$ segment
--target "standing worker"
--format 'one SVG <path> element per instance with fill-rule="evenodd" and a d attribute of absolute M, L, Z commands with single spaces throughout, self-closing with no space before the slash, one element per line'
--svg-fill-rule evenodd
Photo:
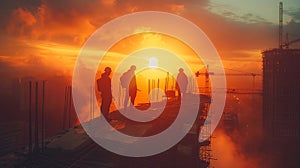
<path fill-rule="evenodd" d="M 109 117 L 109 111 L 112 100 L 111 82 L 111 78 L 108 76 L 110 75 L 112 71 L 110 67 L 106 67 L 104 71 L 105 71 L 97 81 L 97 85 L 98 89 L 101 93 L 102 100 L 101 107 L 101 111 L 103 116 L 109 121 L 111 120 Z"/>
<path fill-rule="evenodd" d="M 178 99 L 181 100 L 181 96 L 183 96 L 186 92 L 187 87 L 188 83 L 188 79 L 186 73 L 185 75 L 184 70 L 185 69 L 181 68 L 180 67 L 178 75 L 176 80 L 177 80 L 176 84 L 176 88 L 178 91 Z"/>
<path fill-rule="evenodd" d="M 126 110 L 128 102 L 130 96 L 130 100 L 131 104 L 130 105 L 131 107 L 135 105 L 134 104 L 137 92 L 136 76 L 135 75 L 136 66 L 134 65 L 132 65 L 129 70 L 124 73 L 123 74 L 120 79 L 122 87 L 126 89 L 124 101 L 124 107 Z"/>

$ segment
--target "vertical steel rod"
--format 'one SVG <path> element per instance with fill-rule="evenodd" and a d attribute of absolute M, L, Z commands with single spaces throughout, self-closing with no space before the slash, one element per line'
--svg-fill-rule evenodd
<path fill-rule="evenodd" d="M 42 83 L 42 140 L 41 138 L 42 144 L 42 151 L 44 151 L 45 147 L 45 116 L 44 111 L 45 95 L 45 80 L 43 80 Z"/>
<path fill-rule="evenodd" d="M 68 116 L 69 120 L 69 128 L 71 128 L 71 116 L 72 118 L 71 113 L 71 107 L 72 103 L 71 105 L 72 97 L 71 86 L 69 86 L 69 103 L 68 101 L 69 105 L 68 103 L 69 107 L 68 109 L 69 111 L 69 118 Z"/>
<path fill-rule="evenodd" d="M 32 153 L 32 112 L 31 105 L 32 101 L 31 103 L 32 97 L 32 81 L 29 81 L 29 114 L 28 118 L 29 116 L 28 120 L 29 124 L 28 123 L 29 129 L 28 127 L 29 135 L 29 143 L 28 141 L 29 145 L 29 153 Z"/>
<path fill-rule="evenodd" d="M 39 151 L 39 142 L 38 138 L 39 140 L 38 133 L 38 81 L 36 81 L 36 89 L 35 93 L 36 91 L 35 100 L 35 144 L 34 149 L 35 153 L 38 153 Z"/>
<path fill-rule="evenodd" d="M 67 111 L 67 92 L 68 88 L 66 85 L 65 89 L 65 93 L 64 106 L 63 122 L 63 130 L 66 129 L 66 125 Z"/>

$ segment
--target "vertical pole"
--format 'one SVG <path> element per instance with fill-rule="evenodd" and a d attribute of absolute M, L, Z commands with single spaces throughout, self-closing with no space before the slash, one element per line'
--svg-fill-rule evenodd
<path fill-rule="evenodd" d="M 156 79 L 152 79 L 154 80 L 154 89 L 156 89 L 155 92 L 154 96 L 156 96 L 154 98 L 157 102 L 157 98 L 156 100 L 157 97 L 156 94 L 157 96 L 157 91 L 156 86 L 157 88 L 156 83 Z"/>
<path fill-rule="evenodd" d="M 93 109 L 92 104 L 92 85 L 90 88 L 90 120 L 94 119 L 93 118 L 92 113 L 92 107 Z"/>
<path fill-rule="evenodd" d="M 205 77 L 205 89 L 206 87 L 205 93 L 206 91 L 208 96 L 210 94 L 209 83 L 209 65 L 207 65 Z"/>
<path fill-rule="evenodd" d="M 160 101 L 158 100 L 159 98 L 159 91 L 158 89 L 157 92 L 157 101 Z M 159 81 L 159 77 L 158 79 L 158 83 L 157 88 L 159 89 L 159 83 L 160 85 Z"/>
<path fill-rule="evenodd" d="M 172 79 L 172 90 L 175 90 L 175 86 L 176 82 L 173 76 Z"/>
<path fill-rule="evenodd" d="M 152 79 L 152 91 L 155 87 L 155 79 Z M 155 100 L 155 92 L 153 90 L 152 99 L 154 102 Z"/>
<path fill-rule="evenodd" d="M 148 79 L 148 97 L 150 103 L 149 93 L 150 95 L 150 79 Z"/>
<path fill-rule="evenodd" d="M 118 104 L 120 108 L 121 106 L 121 91 L 122 87 L 121 89 L 121 83 L 119 83 L 118 97 Z"/>
<path fill-rule="evenodd" d="M 165 83 L 164 90 L 166 94 L 166 92 L 167 80 L 167 78 L 165 78 Z"/>
<path fill-rule="evenodd" d="M 170 86 L 171 88 L 169 89 L 174 90 L 173 87 L 174 89 L 173 83 L 174 83 L 173 79 L 174 81 L 172 74 L 169 80 L 170 80 Z"/>
<path fill-rule="evenodd" d="M 43 80 L 42 83 L 42 151 L 44 151 L 45 147 L 45 141 L 44 143 L 45 137 L 45 119 L 44 110 L 45 94 L 45 80 Z"/>
<path fill-rule="evenodd" d="M 71 116 L 72 118 L 71 113 L 71 107 L 72 103 L 71 105 L 72 99 L 71 85 L 70 87 L 69 85 L 69 103 L 68 101 L 69 105 L 68 103 L 69 109 L 68 107 L 69 114 L 69 118 L 68 116 L 69 120 L 69 128 L 71 128 Z"/>
<path fill-rule="evenodd" d="M 63 122 L 63 130 L 66 129 L 66 123 L 67 109 L 67 94 L 68 88 L 66 85 L 65 89 L 65 93 L 64 106 Z"/>
<path fill-rule="evenodd" d="M 282 36 L 283 30 L 282 32 L 283 28 L 283 4 L 281 1 L 279 4 L 279 48 L 282 49 Z"/>
<path fill-rule="evenodd" d="M 39 140 L 38 133 L 38 81 L 36 81 L 36 88 L 35 93 L 36 91 L 35 100 L 35 144 L 34 149 L 35 153 L 38 153 L 39 151 L 39 142 L 38 138 Z"/>
<path fill-rule="evenodd" d="M 29 123 L 29 129 L 28 127 L 29 135 L 29 143 L 28 141 L 29 145 L 28 143 L 29 147 L 29 153 L 32 153 L 32 110 L 31 112 L 32 108 L 31 110 L 32 100 L 31 102 L 32 98 L 32 94 L 31 96 L 32 92 L 32 81 L 29 81 L 29 117 L 28 115 L 29 119 L 28 117 Z"/>
<path fill-rule="evenodd" d="M 165 88 L 167 88 L 164 90 L 168 90 L 169 85 L 168 87 L 169 83 L 169 72 L 167 72 L 166 84 Z"/>
<path fill-rule="evenodd" d="M 94 86 L 92 86 L 92 94 L 91 92 L 92 98 L 92 117 L 94 120 L 94 97 L 95 99 L 94 94 Z M 71 93 L 70 94 L 71 96 Z M 71 108 L 70 107 L 70 109 L 71 109 Z"/>

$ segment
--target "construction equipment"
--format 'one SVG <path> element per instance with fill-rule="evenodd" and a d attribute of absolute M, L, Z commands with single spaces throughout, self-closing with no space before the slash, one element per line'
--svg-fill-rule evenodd
<path fill-rule="evenodd" d="M 281 1 L 279 4 L 279 47 L 281 50 L 283 46 L 282 39 L 283 24 L 283 4 Z"/>
<path fill-rule="evenodd" d="M 281 49 L 285 48 L 288 49 L 291 44 L 295 43 L 300 41 L 300 37 L 299 39 L 297 39 L 290 41 L 288 39 L 288 33 L 286 33 L 286 41 L 283 43 L 282 37 L 283 33 L 283 4 L 281 1 L 279 4 L 279 48 Z"/>
<path fill-rule="evenodd" d="M 296 40 L 289 41 L 288 37 L 288 33 L 286 33 L 286 41 L 282 44 L 282 48 L 283 47 L 287 49 L 289 49 L 289 46 L 292 44 L 300 41 L 300 37 L 299 39 L 294 39 Z"/>
<path fill-rule="evenodd" d="M 205 84 L 207 89 L 209 86 L 209 75 L 222 76 L 252 76 L 253 80 L 252 92 L 247 91 L 245 94 L 249 94 L 253 93 L 257 94 L 261 94 L 261 92 L 259 91 L 254 91 L 255 87 L 255 77 L 258 76 L 262 76 L 261 74 L 253 73 L 229 73 L 221 74 L 220 72 L 220 74 L 212 72 L 207 71 L 203 73 L 202 73 L 198 71 L 195 73 L 196 77 L 199 77 L 201 75 L 205 75 Z M 228 87 L 226 93 L 240 93 L 235 89 L 228 89 Z"/>

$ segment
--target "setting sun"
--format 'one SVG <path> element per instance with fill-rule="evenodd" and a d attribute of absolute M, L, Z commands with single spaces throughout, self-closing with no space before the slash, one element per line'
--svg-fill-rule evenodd
<path fill-rule="evenodd" d="M 170 167 L 174 168 L 191 167 L 213 167 L 217 168 L 238 167 L 263 167 L 267 168 L 300 167 L 300 124 L 298 101 L 300 97 L 300 30 L 300 0 L 263 0 L 244 1 L 234 0 L 224 1 L 220 0 L 164 1 L 159 0 L 143 1 L 132 0 L 124 1 L 118 0 L 70 1 L 33 0 L 29 1 L 7 0 L 0 3 L 0 16 L 1 20 L 0 33 L 0 104 L 1 108 L 0 127 L 0 167 L 101 167 L 106 166 L 114 168 L 141 167 Z"/>

